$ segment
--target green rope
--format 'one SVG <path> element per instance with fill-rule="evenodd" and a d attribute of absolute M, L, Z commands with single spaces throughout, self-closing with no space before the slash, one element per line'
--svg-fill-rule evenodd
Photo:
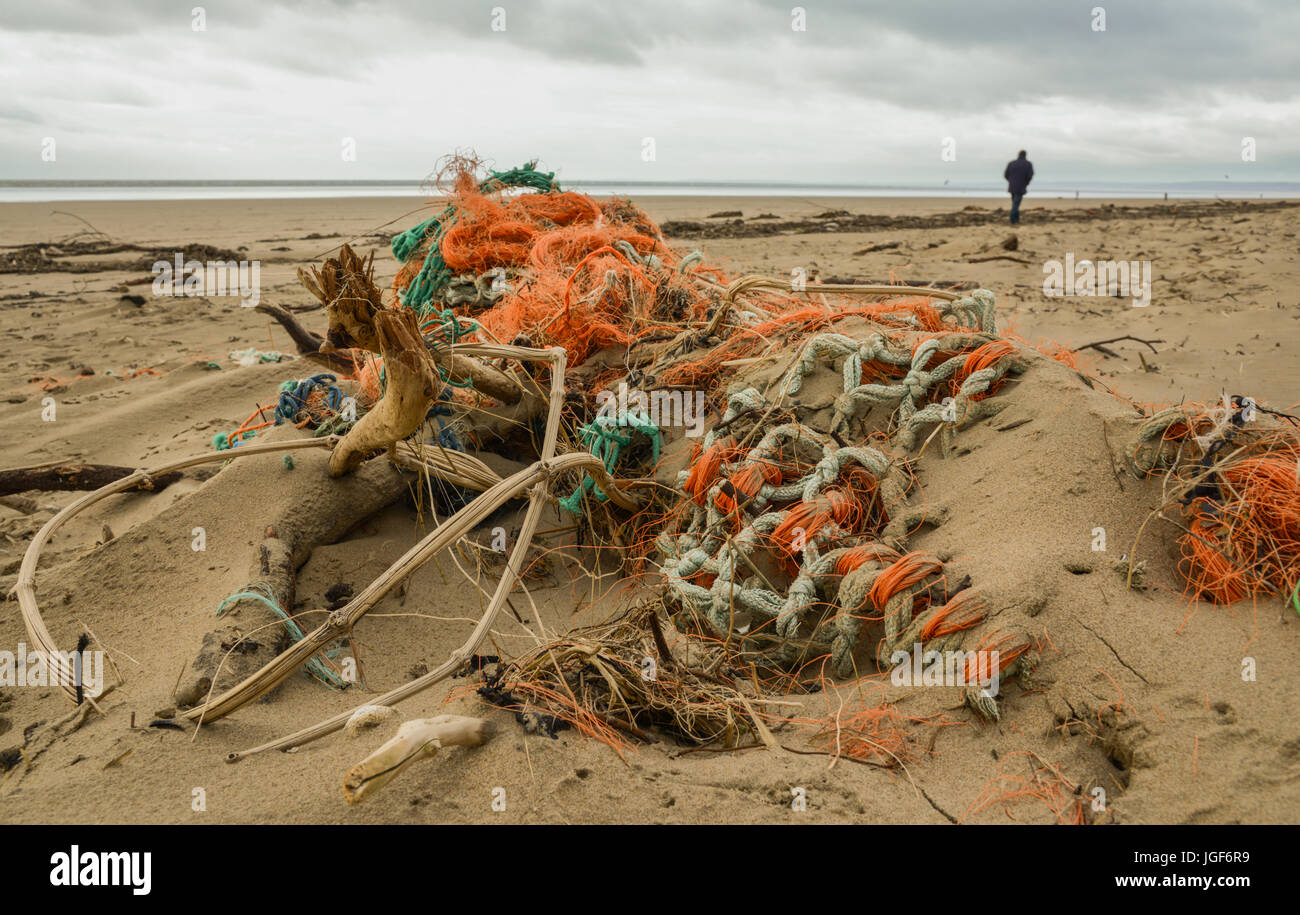
<path fill-rule="evenodd" d="M 244 599 L 254 599 L 260 601 L 282 620 L 295 643 L 305 638 L 305 634 L 295 621 L 280 607 L 270 586 L 261 581 L 250 586 L 249 590 L 240 591 L 223 599 L 218 606 L 216 613 L 220 617 L 230 605 Z M 305 665 L 308 672 L 329 687 L 340 690 L 348 688 L 348 683 L 336 674 L 317 656 L 313 656 Z M 320 652 L 327 657 L 333 658 L 330 654 Z"/>
<path fill-rule="evenodd" d="M 435 296 L 450 282 L 454 275 L 441 256 L 440 248 L 442 237 L 455 219 L 456 207 L 448 206 L 437 216 L 429 218 L 392 239 L 391 248 L 396 259 L 403 264 L 414 256 L 424 242 L 428 240 L 428 251 L 420 271 L 400 298 L 403 305 L 413 310 L 422 320 L 430 314 Z M 491 171 L 488 178 L 479 184 L 480 193 L 488 193 L 508 187 L 530 188 L 543 193 L 556 192 L 560 189 L 553 172 L 543 173 L 536 169 L 536 161 L 502 172 Z"/>
<path fill-rule="evenodd" d="M 633 429 L 651 438 L 653 461 L 658 461 L 661 444 L 661 434 L 659 428 L 642 413 L 628 413 L 621 424 L 602 422 L 600 417 L 582 427 L 580 432 L 583 443 L 604 465 L 607 471 L 613 474 L 622 449 L 631 444 Z M 592 491 L 595 484 L 594 478 L 584 474 L 581 484 L 571 495 L 559 500 L 560 507 L 573 514 L 581 514 L 581 503 L 585 494 Z M 600 502 L 606 500 L 608 495 L 596 488 L 595 495 Z M 623 434 L 619 432 L 620 425 L 629 430 Z"/>

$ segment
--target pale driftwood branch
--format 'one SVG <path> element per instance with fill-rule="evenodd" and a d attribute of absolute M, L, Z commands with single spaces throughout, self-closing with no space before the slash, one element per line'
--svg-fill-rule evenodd
<path fill-rule="evenodd" d="M 329 470 L 331 476 L 337 477 L 356 469 L 368 457 L 376 451 L 389 450 L 423 426 L 430 405 L 438 396 L 441 385 L 431 357 L 419 333 L 414 313 L 408 310 L 386 310 L 375 313 L 374 324 L 383 352 L 387 384 L 382 398 L 348 432 L 331 455 Z"/>
<path fill-rule="evenodd" d="M 505 404 L 518 403 L 524 394 L 523 389 L 503 372 L 469 357 L 455 353 L 444 353 L 441 349 L 435 348 L 430 351 L 434 359 L 444 365 L 450 380 L 456 382 L 471 382 L 475 391 L 485 394 Z"/>
<path fill-rule="evenodd" d="M 414 762 L 434 756 L 442 747 L 459 746 L 472 747 L 482 745 L 492 734 L 490 723 L 484 719 L 450 715 L 442 715 L 431 718 L 410 720 L 401 725 L 396 735 L 345 773 L 342 789 L 344 797 L 349 804 L 355 804 L 376 793 Z"/>

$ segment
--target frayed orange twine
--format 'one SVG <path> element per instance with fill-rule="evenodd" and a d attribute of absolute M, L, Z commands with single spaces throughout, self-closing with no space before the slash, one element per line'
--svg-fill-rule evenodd
<path fill-rule="evenodd" d="M 836 573 L 843 575 L 848 573 L 870 561 L 893 563 L 900 559 L 900 554 L 894 549 L 882 543 L 870 542 L 855 547 L 849 548 L 837 558 L 834 568 Z"/>
<path fill-rule="evenodd" d="M 789 510 L 785 519 L 774 530 L 771 536 L 773 543 L 787 555 L 801 553 L 817 534 L 832 523 L 842 526 L 855 526 L 863 514 L 863 508 L 843 489 L 831 488 L 812 500 L 800 502 Z"/>
<path fill-rule="evenodd" d="M 988 613 L 987 605 L 979 591 L 973 588 L 968 588 L 959 593 L 943 606 L 935 610 L 927 619 L 920 631 L 919 638 L 923 642 L 972 628 L 980 623 Z"/>
<path fill-rule="evenodd" d="M 941 571 L 944 565 L 934 554 L 926 551 L 913 551 L 904 555 L 882 572 L 875 580 L 868 594 L 870 600 L 878 610 L 883 610 L 891 598 L 902 590 L 923 580 L 930 575 Z"/>

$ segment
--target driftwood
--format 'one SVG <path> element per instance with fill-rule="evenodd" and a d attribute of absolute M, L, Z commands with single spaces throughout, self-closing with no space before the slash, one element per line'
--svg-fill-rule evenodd
<path fill-rule="evenodd" d="M 344 797 L 349 804 L 355 804 L 376 793 L 414 762 L 433 757 L 442 747 L 459 746 L 472 747 L 481 745 L 490 738 L 492 731 L 490 723 L 486 719 L 449 715 L 442 715 L 431 718 L 410 720 L 401 725 L 396 735 L 348 771 L 345 775 L 342 787 Z"/>
<path fill-rule="evenodd" d="M 383 397 L 349 430 L 331 456 L 329 472 L 334 478 L 353 471 L 370 455 L 380 450 L 390 450 L 399 442 L 409 437 L 423 425 L 431 403 L 437 398 L 442 386 L 431 357 L 420 335 L 414 313 L 408 310 L 385 310 L 375 313 L 374 322 L 383 352 L 387 383 Z"/>
<path fill-rule="evenodd" d="M 563 401 L 566 357 L 563 349 L 538 350 L 495 344 L 458 344 L 452 348 L 470 355 L 549 362 L 551 375 L 550 402 L 540 461 L 494 487 L 457 513 L 442 529 L 426 537 L 345 608 L 335 611 L 333 622 L 341 628 L 350 625 L 348 617 L 360 618 L 370 606 L 443 547 L 453 541 L 501 502 L 501 491 L 522 491 L 530 486 L 530 504 L 500 580 L 481 619 L 467 640 L 439 667 L 364 704 L 389 706 L 413 696 L 446 678 L 465 665 L 491 629 L 510 592 L 514 589 L 549 495 L 541 483 L 563 469 L 581 469 L 591 474 L 611 500 L 622 507 L 636 509 L 638 502 L 615 486 L 600 460 L 589 454 L 569 454 L 554 458 Z M 342 729 L 357 709 L 351 709 L 302 730 L 245 751 L 228 754 L 227 761 L 235 762 L 260 752 L 290 749 Z M 214 713 L 226 714 L 260 694 L 263 683 L 281 675 L 279 669 L 264 670 L 255 681 L 244 684 L 222 704 L 212 703 Z M 300 658 L 287 658 L 287 664 L 303 663 Z"/>
<path fill-rule="evenodd" d="M 431 350 L 432 357 L 444 367 L 450 380 L 459 383 L 470 382 L 476 391 L 507 404 L 516 404 L 524 395 L 524 390 L 519 383 L 499 370 L 462 355 L 443 351 L 435 348 Z"/>
<path fill-rule="evenodd" d="M 273 689 L 330 642 L 347 633 L 380 600 L 438 553 L 485 519 L 503 503 L 526 491 L 531 499 L 504 573 L 485 611 L 469 638 L 438 668 L 365 704 L 392 705 L 429 687 L 463 667 L 487 635 L 516 584 L 545 506 L 551 497 L 545 484 L 562 472 L 588 472 L 613 503 L 632 510 L 640 506 L 637 500 L 618 488 L 598 458 L 585 452 L 555 456 L 564 391 L 565 351 L 561 348 L 540 350 L 492 344 L 466 344 L 450 348 L 469 355 L 548 362 L 550 366 L 550 400 L 540 459 L 529 467 L 493 485 L 412 548 L 343 607 L 331 612 L 326 622 L 237 685 L 182 716 L 200 722 L 221 718 Z M 40 613 L 33 590 L 40 553 L 55 531 L 80 512 L 111 495 L 133 488 L 151 477 L 200 464 L 236 460 L 253 455 L 316 448 L 336 448 L 341 440 L 333 436 L 285 442 L 265 441 L 245 444 L 234 450 L 186 458 L 149 471 L 139 471 L 80 498 L 55 515 L 37 533 L 25 553 L 14 588 L 31 643 L 51 655 L 52 674 L 71 682 L 71 671 L 61 669 L 59 650 Z M 257 752 L 300 745 L 344 727 L 354 709 L 288 736 L 226 758 L 232 762 Z M 71 686 L 62 687 L 73 702 L 77 699 Z"/>
<path fill-rule="evenodd" d="M 136 468 L 77 462 L 61 462 L 0 471 L 0 496 L 35 490 L 53 491 L 95 490 L 136 473 Z M 131 487 L 129 491 L 158 491 L 180 479 L 182 475 L 179 471 L 141 479 Z"/>
<path fill-rule="evenodd" d="M 345 350 L 322 352 L 324 338 L 303 326 L 287 309 L 271 303 L 261 302 L 254 308 L 273 318 L 286 330 L 301 356 L 324 366 L 332 371 L 349 374 L 355 371 L 356 365 Z"/>
<path fill-rule="evenodd" d="M 500 444 L 517 440 L 520 434 L 533 428 L 533 420 L 545 414 L 548 403 L 547 397 L 535 390 L 524 395 L 518 402 L 498 406 L 469 408 L 465 410 L 465 431 L 481 450 L 497 451 Z"/>
<path fill-rule="evenodd" d="M 320 268 L 298 268 L 298 277 L 307 290 L 325 306 L 328 323 L 326 339 L 320 351 L 328 353 L 336 349 L 359 348 L 378 353 L 382 351 L 374 321 L 376 313 L 382 308 L 382 293 L 373 281 L 373 253 L 363 260 L 348 245 L 344 244 L 340 249 L 338 257 L 327 259 Z"/>

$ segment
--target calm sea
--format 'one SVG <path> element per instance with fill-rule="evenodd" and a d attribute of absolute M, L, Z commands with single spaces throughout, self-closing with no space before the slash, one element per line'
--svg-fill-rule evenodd
<path fill-rule="evenodd" d="M 428 197 L 428 186 L 419 181 L 81 181 L 63 182 L 0 180 L 0 202 L 45 202 L 79 200 L 151 200 L 382 197 Z M 892 197 L 948 197 L 1005 198 L 1005 187 L 1001 183 L 935 186 L 902 184 L 860 185 L 747 182 L 640 182 L 561 180 L 562 187 L 597 195 L 655 196 Z M 1135 184 L 1089 181 L 1073 183 L 1045 182 L 1032 186 L 1034 197 L 1145 198 L 1300 198 L 1300 182 L 1174 182 Z"/>

